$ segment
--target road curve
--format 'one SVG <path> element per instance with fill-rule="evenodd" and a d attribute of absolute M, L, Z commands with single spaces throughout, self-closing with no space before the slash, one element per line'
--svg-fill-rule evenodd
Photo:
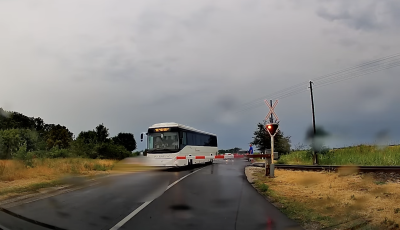
<path fill-rule="evenodd" d="M 25 217 L 64 229 L 83 229 L 87 230 L 102 229 L 106 230 L 115 229 L 161 229 L 165 230 L 180 229 L 228 229 L 247 229 L 261 230 L 272 229 L 301 229 L 296 223 L 285 216 L 265 199 L 248 183 L 244 173 L 244 168 L 248 163 L 243 160 L 220 160 L 211 165 L 199 168 L 141 173 L 110 177 L 101 181 L 98 185 L 40 200 L 30 203 L 9 208 L 9 210 Z M 0 212 L 0 225 L 7 229 L 48 229 L 44 227 L 26 228 L 30 225 L 14 217 L 7 219 L 7 214 Z"/>

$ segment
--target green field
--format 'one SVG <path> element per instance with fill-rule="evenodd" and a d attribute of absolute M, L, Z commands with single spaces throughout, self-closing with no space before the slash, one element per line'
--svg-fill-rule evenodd
<path fill-rule="evenodd" d="M 372 146 L 361 145 L 359 146 L 350 147 L 339 149 L 331 150 L 325 154 L 319 154 L 319 165 L 343 165 L 386 166 L 391 166 L 400 165 L 400 146 L 392 146 L 384 148 L 379 148 Z M 279 160 L 276 162 L 279 164 L 287 164 L 310 165 L 312 164 L 312 157 L 309 151 L 294 151 L 289 154 L 285 155 L 281 155 Z"/>

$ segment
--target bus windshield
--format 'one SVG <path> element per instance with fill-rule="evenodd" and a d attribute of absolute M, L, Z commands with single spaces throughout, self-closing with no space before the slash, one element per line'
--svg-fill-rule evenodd
<path fill-rule="evenodd" d="M 178 132 L 164 132 L 160 133 L 149 133 L 148 136 L 148 150 L 175 150 L 179 149 L 179 139 Z"/>

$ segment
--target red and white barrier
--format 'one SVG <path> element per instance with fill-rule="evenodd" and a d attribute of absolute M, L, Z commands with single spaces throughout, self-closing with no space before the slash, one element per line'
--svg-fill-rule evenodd
<path fill-rule="evenodd" d="M 245 156 L 243 155 L 218 155 L 214 156 L 177 156 L 176 158 L 177 160 L 188 159 L 229 159 L 238 158 L 242 158 Z"/>

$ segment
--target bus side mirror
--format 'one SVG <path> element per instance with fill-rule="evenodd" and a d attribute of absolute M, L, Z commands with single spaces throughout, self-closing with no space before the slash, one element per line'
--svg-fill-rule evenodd
<path fill-rule="evenodd" d="M 142 132 L 140 138 L 141 136 L 141 142 L 143 142 L 143 134 Z"/>

